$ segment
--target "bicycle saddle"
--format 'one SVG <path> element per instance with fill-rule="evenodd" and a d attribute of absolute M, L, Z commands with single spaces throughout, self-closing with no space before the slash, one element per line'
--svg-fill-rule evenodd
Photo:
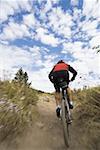
<path fill-rule="evenodd" d="M 67 82 L 62 79 L 60 79 L 58 85 L 59 83 L 59 87 L 63 89 L 68 87 L 68 86 Z"/>

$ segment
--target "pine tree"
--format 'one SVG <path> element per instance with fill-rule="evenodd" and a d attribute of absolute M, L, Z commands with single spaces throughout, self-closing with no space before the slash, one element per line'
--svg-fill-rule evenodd
<path fill-rule="evenodd" d="M 91 49 L 95 49 L 97 52 L 98 54 L 100 51 L 100 45 L 96 46 L 95 46 Z"/>
<path fill-rule="evenodd" d="M 26 71 L 23 75 L 23 79 L 25 84 L 27 84 L 28 80 L 28 75 Z"/>
<path fill-rule="evenodd" d="M 15 82 L 18 82 L 22 84 L 30 86 L 31 84 L 32 83 L 28 83 L 28 75 L 26 71 L 25 73 L 21 67 L 17 72 L 14 79 Z"/>

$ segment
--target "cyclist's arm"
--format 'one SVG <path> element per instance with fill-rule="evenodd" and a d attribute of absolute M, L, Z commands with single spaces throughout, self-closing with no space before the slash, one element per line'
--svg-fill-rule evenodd
<path fill-rule="evenodd" d="M 53 82 L 53 74 L 54 66 L 53 68 L 50 72 L 48 76 L 51 82 Z"/>
<path fill-rule="evenodd" d="M 71 81 L 75 80 L 76 74 L 77 76 L 77 71 L 72 67 L 69 65 L 69 71 L 73 74 L 73 78 L 72 76 Z"/>

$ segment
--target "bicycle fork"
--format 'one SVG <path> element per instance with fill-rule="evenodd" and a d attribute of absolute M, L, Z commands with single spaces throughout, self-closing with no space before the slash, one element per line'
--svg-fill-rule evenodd
<path fill-rule="evenodd" d="M 66 90 L 63 91 L 63 98 L 65 102 L 65 106 L 67 111 L 67 116 L 64 117 L 67 117 L 68 116 L 68 120 L 71 121 L 71 113 L 69 108 L 68 98 L 67 98 Z M 66 119 L 67 119 L 67 118 Z M 67 121 L 67 120 L 66 120 Z"/>

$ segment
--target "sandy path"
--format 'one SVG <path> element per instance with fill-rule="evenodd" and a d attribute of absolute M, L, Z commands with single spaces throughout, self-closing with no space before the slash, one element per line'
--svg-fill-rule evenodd
<path fill-rule="evenodd" d="M 54 101 L 47 102 L 42 100 L 38 103 L 38 108 L 40 115 L 39 119 L 35 124 L 33 127 L 31 132 L 29 133 L 28 137 L 24 138 L 23 145 L 22 143 L 18 149 L 19 150 L 65 150 L 65 145 L 64 145 L 62 129 L 60 120 L 58 120 L 55 114 L 55 105 Z"/>
<path fill-rule="evenodd" d="M 36 121 L 34 125 L 31 130 L 32 131 L 29 131 L 27 135 L 26 135 L 20 139 L 18 139 L 18 142 L 19 144 L 12 148 L 2 149 L 0 149 L 1 150 L 37 150 L 64 150 L 68 149 L 66 148 L 64 143 L 62 127 L 61 122 L 56 116 L 55 111 L 55 102 L 53 97 L 51 97 L 49 101 L 50 102 L 46 101 L 46 98 L 41 98 L 41 99 L 38 104 L 38 110 L 40 115 L 38 121 Z M 71 129 L 71 145 L 69 149 L 67 150 L 86 150 L 86 148 L 82 145 L 81 138 L 80 136 L 79 138 L 80 133 L 79 129 L 76 127 L 75 122 L 74 120 Z"/>

